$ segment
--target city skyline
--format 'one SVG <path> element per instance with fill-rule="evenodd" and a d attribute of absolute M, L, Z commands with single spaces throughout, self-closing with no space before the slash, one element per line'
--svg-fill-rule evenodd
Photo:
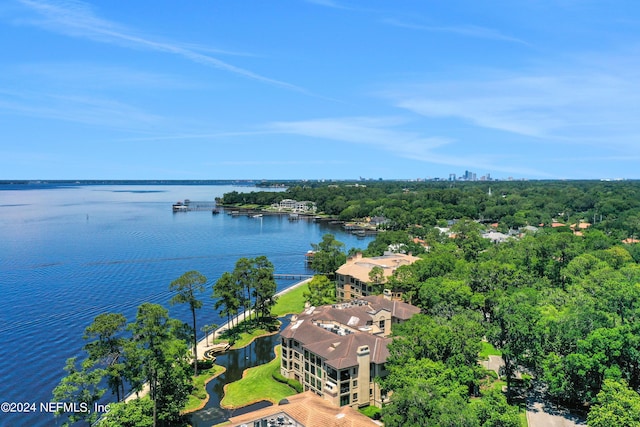
<path fill-rule="evenodd" d="M 470 172 L 495 179 L 637 179 L 640 83 L 636 55 L 640 42 L 636 23 L 640 15 L 640 4 L 621 0 L 611 2 L 539 1 L 477 3 L 467 0 L 444 3 L 407 0 L 391 3 L 379 1 L 289 0 L 277 3 L 253 1 L 243 3 L 111 2 L 104 0 L 7 0 L 0 9 L 3 57 L 0 61 L 0 125 L 4 132 L 0 149 L 0 179 L 176 179 L 311 179 L 428 179 Z"/>

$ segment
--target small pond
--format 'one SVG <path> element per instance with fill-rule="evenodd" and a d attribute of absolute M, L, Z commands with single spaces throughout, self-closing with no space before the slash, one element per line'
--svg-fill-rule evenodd
<path fill-rule="evenodd" d="M 220 402 L 225 393 L 223 389 L 226 384 L 241 379 L 245 369 L 268 363 L 275 357 L 274 348 L 280 341 L 280 333 L 257 338 L 248 346 L 235 350 L 231 350 L 217 356 L 215 364 L 226 367 L 226 371 L 209 382 L 206 387 L 209 395 L 209 400 L 204 408 L 193 413 L 191 417 L 191 423 L 193 427 L 209 427 L 222 422 L 233 416 L 270 406 L 270 402 L 263 401 L 235 410 L 221 409 Z M 280 319 L 282 323 L 281 329 L 285 328 L 289 323 L 288 319 Z"/>

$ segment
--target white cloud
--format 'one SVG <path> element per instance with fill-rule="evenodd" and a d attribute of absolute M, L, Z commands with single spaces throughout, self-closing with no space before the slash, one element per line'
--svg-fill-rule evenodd
<path fill-rule="evenodd" d="M 315 138 L 358 144 L 384 150 L 396 156 L 428 163 L 465 167 L 472 165 L 482 168 L 506 172 L 522 172 L 524 169 L 507 166 L 496 166 L 499 159 L 493 156 L 476 155 L 472 157 L 460 154 L 454 155 L 441 154 L 441 149 L 450 144 L 456 144 L 453 139 L 434 136 L 424 136 L 416 132 L 397 129 L 401 125 L 406 124 L 406 120 L 395 118 L 349 117 L 345 118 L 331 118 L 272 123 L 266 128 L 271 132 L 299 135 Z M 539 171 L 527 169 L 530 174 L 540 175 Z"/>
<path fill-rule="evenodd" d="M 603 142 L 636 148 L 640 127 L 637 118 L 640 114 L 640 79 L 634 68 L 626 69 L 596 67 L 585 64 L 575 64 L 561 68 L 550 66 L 543 71 L 533 70 L 520 73 L 506 72 L 479 75 L 476 80 L 454 81 L 432 81 L 427 84 L 400 85 L 381 95 L 393 100 L 396 106 L 429 118 L 455 118 L 476 126 L 559 143 L 587 144 L 599 144 Z"/>
<path fill-rule="evenodd" d="M 286 82 L 266 77 L 248 70 L 235 66 L 211 56 L 200 53 L 184 44 L 157 40 L 141 35 L 116 23 L 98 17 L 86 3 L 72 0 L 19 0 L 22 4 L 38 14 L 38 19 L 22 20 L 23 23 L 40 27 L 52 31 L 75 37 L 84 38 L 106 43 L 173 54 L 197 63 L 219 69 L 254 80 L 295 91 L 308 94 L 305 89 Z"/>
<path fill-rule="evenodd" d="M 450 140 L 436 137 L 424 137 L 416 133 L 398 130 L 393 128 L 405 122 L 401 119 L 393 118 L 348 117 L 350 118 L 334 118 L 284 122 L 274 122 L 266 129 L 278 132 L 362 144 L 366 144 L 405 155 L 418 155 L 450 142 Z"/>
<path fill-rule="evenodd" d="M 385 23 L 394 26 L 409 29 L 437 33 L 445 33 L 454 34 L 467 37 L 501 41 L 526 45 L 530 44 L 521 39 L 504 34 L 494 29 L 473 25 L 439 26 L 417 24 L 396 19 L 389 18 L 382 21 Z"/>
<path fill-rule="evenodd" d="M 112 128 L 126 129 L 150 127 L 155 124 L 165 122 L 162 117 L 147 113 L 129 104 L 104 98 L 75 95 L 56 95 L 39 93 L 35 94 L 19 93 L 12 93 L 5 91 L 0 91 L 0 111 L 27 116 L 86 124 L 97 125 Z"/>

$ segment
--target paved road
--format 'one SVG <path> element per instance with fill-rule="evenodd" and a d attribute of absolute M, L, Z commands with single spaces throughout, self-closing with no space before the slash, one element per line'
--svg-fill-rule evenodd
<path fill-rule="evenodd" d="M 569 427 L 586 426 L 586 421 L 582 416 L 571 413 L 565 408 L 555 405 L 544 399 L 543 390 L 537 385 L 532 391 L 527 399 L 527 419 L 529 427 Z"/>

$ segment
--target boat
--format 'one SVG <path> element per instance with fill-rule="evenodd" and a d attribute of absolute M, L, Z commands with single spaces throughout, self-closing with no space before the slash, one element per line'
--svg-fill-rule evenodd
<path fill-rule="evenodd" d="M 188 210 L 188 206 L 182 202 L 181 203 L 180 201 L 173 204 L 172 207 L 173 212 L 187 212 Z"/>
<path fill-rule="evenodd" d="M 254 218 L 260 218 L 264 215 L 260 214 L 255 214 L 250 217 Z"/>
<path fill-rule="evenodd" d="M 219 214 L 220 212 L 221 211 L 217 208 L 215 208 L 212 210 L 212 214 L 215 215 Z"/>

